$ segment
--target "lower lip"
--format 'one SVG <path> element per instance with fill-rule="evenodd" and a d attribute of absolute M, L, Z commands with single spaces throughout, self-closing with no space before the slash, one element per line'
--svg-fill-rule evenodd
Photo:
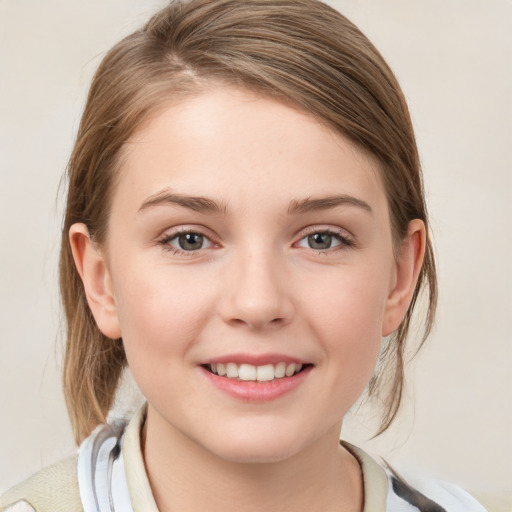
<path fill-rule="evenodd" d="M 214 374 L 202 367 L 200 368 L 205 376 L 216 388 L 230 396 L 244 401 L 259 402 L 271 401 L 280 397 L 292 391 L 302 384 L 307 377 L 313 366 L 308 366 L 300 372 L 291 377 L 285 377 L 266 382 L 248 381 L 241 381 L 219 376 Z"/>

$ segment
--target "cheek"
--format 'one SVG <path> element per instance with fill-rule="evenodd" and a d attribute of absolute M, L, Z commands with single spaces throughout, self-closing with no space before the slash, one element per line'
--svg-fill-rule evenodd
<path fill-rule="evenodd" d="M 353 393 L 357 397 L 367 383 L 373 372 L 380 351 L 382 326 L 388 290 L 388 281 L 382 278 L 382 272 L 366 272 L 358 273 L 349 271 L 344 275 L 334 276 L 323 284 L 317 280 L 314 287 L 309 288 L 308 313 L 311 325 L 313 326 L 326 354 L 333 377 L 341 385 L 353 388 Z"/>
<path fill-rule="evenodd" d="M 200 280 L 186 279 L 169 268 L 152 267 L 144 264 L 144 270 L 131 267 L 129 272 L 119 272 L 118 287 L 114 286 L 116 293 L 116 301 L 123 340 L 129 363 L 131 367 L 147 364 L 172 366 L 175 359 L 186 353 L 190 345 L 194 343 L 202 329 L 212 305 L 216 302 L 211 298 L 214 291 L 203 286 L 199 289 Z"/>
<path fill-rule="evenodd" d="M 337 274 L 326 275 L 324 280 L 314 279 L 308 279 L 307 292 L 300 294 L 307 298 L 307 303 L 302 305 L 309 310 L 313 318 L 318 318 L 320 324 L 335 337 L 338 332 L 348 338 L 352 334 L 355 342 L 363 336 L 372 336 L 381 339 L 381 329 L 389 291 L 389 280 L 384 277 L 385 271 L 378 271 L 358 272 L 353 269 L 348 269 Z"/>

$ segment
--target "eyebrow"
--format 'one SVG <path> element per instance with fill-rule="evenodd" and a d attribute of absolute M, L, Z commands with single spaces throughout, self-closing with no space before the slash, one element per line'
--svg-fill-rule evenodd
<path fill-rule="evenodd" d="M 228 210 L 226 203 L 219 203 L 206 197 L 185 195 L 171 192 L 167 189 L 152 195 L 145 200 L 139 208 L 139 212 L 156 206 L 167 205 L 176 205 L 202 213 L 226 214 Z M 372 214 L 373 211 L 369 204 L 362 200 L 353 196 L 344 194 L 317 198 L 313 198 L 309 197 L 301 200 L 292 200 L 289 205 L 287 212 L 289 214 L 302 214 L 310 212 L 332 209 L 341 206 L 354 206 L 362 209 Z"/>
<path fill-rule="evenodd" d="M 208 198 L 197 196 L 190 196 L 181 194 L 173 193 L 167 190 L 165 190 L 152 195 L 143 202 L 139 209 L 139 212 L 156 206 L 165 205 L 176 205 L 203 213 L 209 213 L 224 214 L 227 212 L 227 208 L 225 204 L 220 203 Z"/>
<path fill-rule="evenodd" d="M 362 209 L 373 215 L 373 211 L 369 204 L 362 200 L 353 196 L 342 194 L 315 199 L 310 197 L 302 200 L 292 200 L 288 209 L 288 214 L 297 214 L 330 209 L 340 206 L 354 206 Z"/>

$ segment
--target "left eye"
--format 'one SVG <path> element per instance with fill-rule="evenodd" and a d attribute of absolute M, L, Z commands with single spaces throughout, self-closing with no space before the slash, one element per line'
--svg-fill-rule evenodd
<path fill-rule="evenodd" d="M 309 235 L 300 240 L 298 244 L 299 247 L 305 247 L 316 250 L 326 250 L 341 245 L 342 241 L 340 235 L 328 232 L 317 232 Z"/>
<path fill-rule="evenodd" d="M 165 242 L 170 245 L 176 249 L 183 251 L 194 251 L 206 248 L 211 245 L 211 241 L 207 237 L 200 233 L 192 232 L 188 232 L 184 233 L 180 233 L 176 235 L 171 238 L 168 238 Z"/>

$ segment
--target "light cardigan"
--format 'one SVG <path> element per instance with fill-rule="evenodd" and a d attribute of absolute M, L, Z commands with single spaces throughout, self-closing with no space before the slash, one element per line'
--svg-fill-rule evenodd
<path fill-rule="evenodd" d="M 122 445 L 122 452 L 117 455 L 113 466 L 110 454 L 116 453 L 115 442 L 109 441 L 116 438 L 104 436 L 105 430 L 99 429 L 82 444 L 78 457 L 73 457 L 46 468 L 0 497 L 0 512 L 96 512 L 95 498 L 104 504 L 100 510 L 111 510 L 109 503 L 109 486 L 104 482 L 94 484 L 94 475 L 102 475 L 102 463 L 105 476 L 109 471 L 109 477 L 99 478 L 111 482 L 117 506 L 116 511 L 127 512 L 131 505 L 133 512 L 158 512 L 145 469 L 140 443 L 140 433 L 144 420 L 146 407 L 142 407 L 130 421 L 117 445 Z M 342 444 L 356 457 L 362 469 L 364 492 L 364 512 L 416 512 L 420 509 L 405 500 L 414 501 L 407 492 L 409 490 L 435 507 L 427 510 L 453 512 L 486 512 L 483 507 L 459 487 L 425 481 L 412 490 L 405 484 L 405 494 L 398 481 L 362 450 L 347 443 Z M 91 459 L 92 445 L 100 446 L 100 451 Z"/>

